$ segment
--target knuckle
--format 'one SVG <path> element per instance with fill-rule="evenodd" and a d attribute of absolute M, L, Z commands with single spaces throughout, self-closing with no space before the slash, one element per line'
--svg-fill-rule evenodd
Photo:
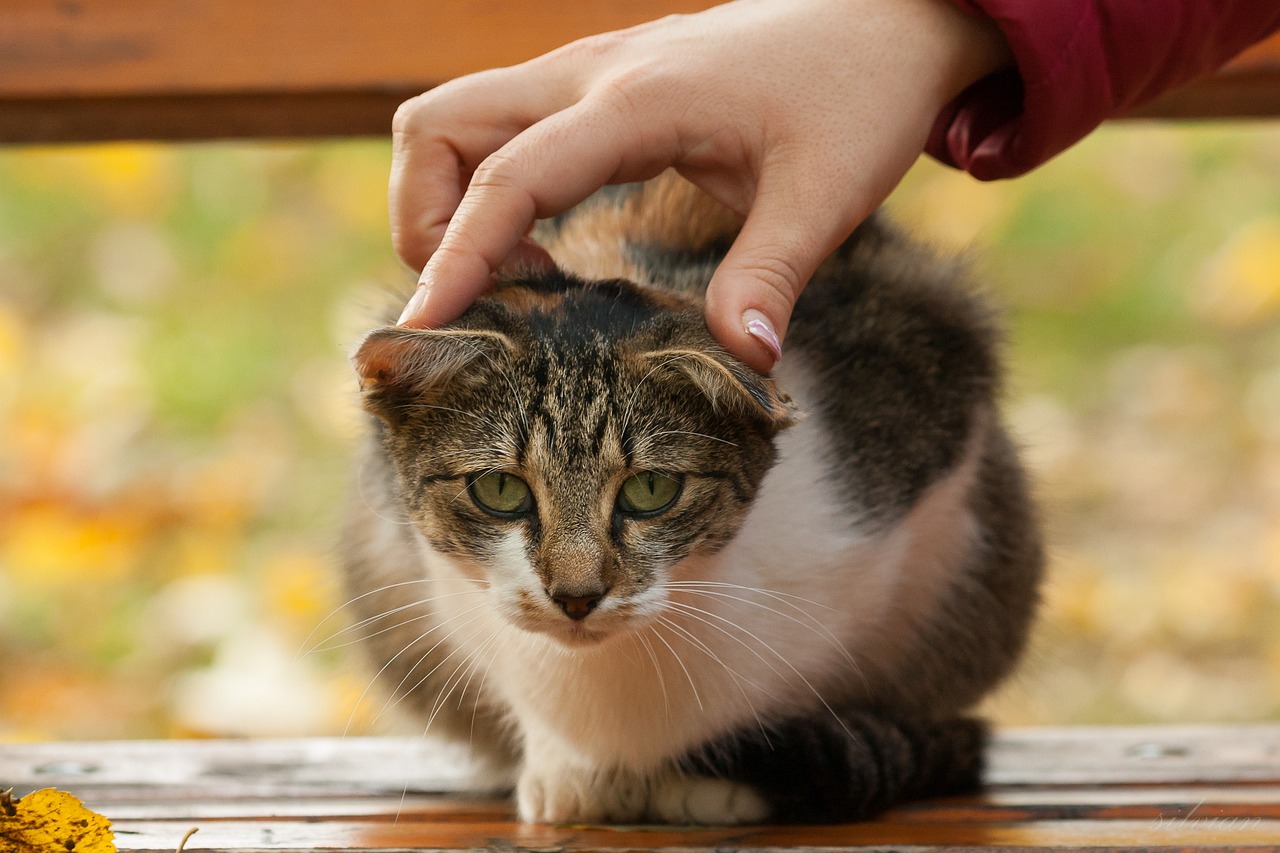
<path fill-rule="evenodd" d="M 588 36 L 564 45 L 549 55 L 555 59 L 576 62 L 588 61 L 594 63 L 621 50 L 628 40 L 625 32 L 612 31 Z"/>
<path fill-rule="evenodd" d="M 504 191 L 518 187 L 517 175 L 521 172 L 519 161 L 516 154 L 504 148 L 492 153 L 481 162 L 472 175 L 469 190 L 484 191 Z"/>
<path fill-rule="evenodd" d="M 789 311 L 803 287 L 807 283 L 808 273 L 785 251 L 772 251 L 767 248 L 756 252 L 749 258 L 744 259 L 740 267 L 741 273 L 755 280 L 764 288 L 762 295 L 772 304 L 777 307 L 782 307 Z"/>
<path fill-rule="evenodd" d="M 392 134 L 398 136 L 403 136 L 411 133 L 413 128 L 421 123 L 417 120 L 424 110 L 428 93 L 424 93 L 413 97 L 401 103 L 397 108 L 392 119 Z"/>

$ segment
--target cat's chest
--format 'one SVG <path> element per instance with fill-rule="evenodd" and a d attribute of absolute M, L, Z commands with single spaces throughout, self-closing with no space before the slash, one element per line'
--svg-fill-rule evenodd
<path fill-rule="evenodd" d="M 495 654 L 493 687 L 527 737 L 550 738 L 588 763 L 647 769 L 726 731 L 758 719 L 763 723 L 788 709 L 807 704 L 804 683 L 824 668 L 817 660 L 824 652 L 759 637 L 767 629 L 736 616 L 715 614 L 715 607 L 700 614 L 672 614 L 653 626 L 608 641 L 603 647 L 585 652 L 559 649 L 537 637 L 516 638 Z"/>

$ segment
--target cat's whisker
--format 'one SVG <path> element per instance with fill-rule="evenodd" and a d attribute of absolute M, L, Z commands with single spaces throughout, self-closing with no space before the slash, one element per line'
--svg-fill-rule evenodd
<path fill-rule="evenodd" d="M 323 625 L 345 609 L 354 605 L 366 598 L 395 589 L 418 584 L 440 582 L 435 578 L 424 577 L 416 579 L 388 584 L 367 591 L 355 596 L 332 610 L 320 620 L 303 641 L 299 649 L 299 658 L 311 652 L 302 653 L 303 650 Z M 460 578 L 468 582 L 483 584 L 487 590 L 488 582 L 469 578 Z M 420 601 L 413 604 L 423 603 Z"/>
<path fill-rule="evenodd" d="M 627 430 L 629 426 L 634 407 L 635 401 L 641 389 L 650 377 L 660 370 L 666 367 L 669 362 L 665 362 L 652 366 L 641 378 L 634 387 L 626 405 L 623 410 L 623 415 L 619 429 L 619 435 L 627 436 Z"/>
<path fill-rule="evenodd" d="M 479 643 L 457 663 L 438 692 L 432 704 L 424 730 L 424 736 L 442 710 L 447 707 L 454 692 L 462 685 L 463 679 L 470 673 L 474 674 L 474 668 L 490 644 L 502 630 L 500 625 L 492 631 L 489 636 Z M 458 694 L 458 708 L 461 709 L 466 692 L 464 687 Z M 470 682 L 469 676 L 467 682 L 468 686 Z"/>
<path fill-rule="evenodd" d="M 804 619 L 799 618 L 763 603 L 748 598 L 717 590 L 699 589 L 696 583 L 679 586 L 676 591 L 692 595 L 698 595 L 743 603 L 769 612 L 816 633 L 825 639 L 841 654 L 842 658 L 854 668 L 858 668 L 858 663 L 845 646 L 826 625 L 802 608 L 788 602 L 783 602 L 797 611 Z M 742 587 L 742 589 L 767 594 L 765 590 Z"/>
<path fill-rule="evenodd" d="M 720 631 L 752 653 L 760 662 L 781 679 L 785 677 L 767 658 L 740 638 L 733 635 L 721 626 L 711 622 L 701 614 L 708 616 L 715 615 L 690 605 L 673 601 L 668 601 L 668 606 L 697 621 L 702 623 L 715 630 Z M 751 681 L 752 686 L 758 689 L 762 689 L 758 683 Z M 723 620 L 736 627 L 740 627 L 730 620 Z"/>
<path fill-rule="evenodd" d="M 691 587 L 708 588 L 717 587 L 758 593 L 790 605 L 802 604 L 836 613 L 839 609 L 830 605 L 797 595 L 767 588 L 750 586 L 722 581 L 671 580 L 666 584 L 671 587 Z"/>
<path fill-rule="evenodd" d="M 470 742 L 474 744 L 476 718 L 480 709 L 480 697 L 484 696 L 484 687 L 491 667 L 497 656 L 496 651 L 499 646 L 496 641 L 493 645 L 477 688 L 477 701 L 474 703 L 469 738 Z M 506 623 L 499 627 L 498 636 L 505 635 L 511 626 Z"/>
<path fill-rule="evenodd" d="M 496 363 L 492 356 L 478 347 L 472 345 L 474 350 L 494 368 L 494 373 L 502 377 L 511 393 L 511 399 L 519 399 L 520 395 L 508 371 Z M 527 412 L 522 408 L 517 409 L 526 438 L 530 433 L 530 429 Z"/>
<path fill-rule="evenodd" d="M 663 702 L 665 717 L 669 720 L 672 714 L 669 697 L 663 673 L 655 652 L 650 644 L 647 636 L 642 632 L 630 634 L 634 644 L 644 649 L 653 665 Z"/>
<path fill-rule="evenodd" d="M 772 699 L 777 699 L 754 681 L 743 676 L 730 667 L 702 640 L 692 632 L 665 616 L 658 616 L 659 620 L 668 627 L 682 636 L 716 663 L 728 674 L 739 691 L 753 715 L 762 734 L 768 741 L 768 736 L 761 718 L 750 696 L 742 685 L 744 681 L 755 689 Z"/>
<path fill-rule="evenodd" d="M 343 736 L 346 735 L 354 721 L 355 715 L 360 706 L 374 685 L 394 662 L 424 639 L 437 630 L 460 616 L 477 610 L 484 606 L 483 603 L 450 618 L 430 628 L 411 641 L 390 657 L 370 680 L 354 704 L 351 714 L 344 729 Z M 440 642 L 438 640 L 410 669 L 408 673 L 412 673 Z M 387 707 L 385 702 L 383 709 L 374 719 L 375 723 L 386 711 Z M 396 689 L 402 686 L 409 675 L 405 675 Z"/>
<path fill-rule="evenodd" d="M 428 611 L 370 633 L 362 633 L 354 639 L 334 645 L 328 644 L 347 633 L 355 632 L 376 622 L 394 615 L 405 610 L 429 604 L 438 601 L 458 596 L 483 594 L 487 591 L 482 589 L 456 592 L 419 600 L 367 618 L 332 635 L 308 651 L 308 655 L 319 652 L 343 648 L 381 635 L 421 620 L 432 617 L 435 613 Z"/>
<path fill-rule="evenodd" d="M 802 672 L 784 656 L 754 633 L 738 624 L 717 614 L 683 603 L 670 601 L 671 606 L 684 611 L 694 618 L 698 618 L 695 614 L 700 613 L 724 623 L 749 637 L 772 654 L 792 672 L 809 690 L 851 738 L 856 737 L 822 694 Z M 751 646 L 724 627 L 700 619 L 710 627 L 717 628 L 727 636 L 736 640 L 749 650 Z"/>
<path fill-rule="evenodd" d="M 476 479 L 501 470 L 503 465 L 495 465 L 475 475 Z M 455 501 L 459 500 L 463 495 L 467 493 L 470 487 L 470 483 L 466 482 L 461 490 L 454 494 L 450 500 Z"/>
<path fill-rule="evenodd" d="M 666 436 L 673 435 L 684 435 L 702 438 L 737 448 L 738 444 L 729 440 L 707 434 L 694 431 L 684 430 L 665 430 L 651 433 L 645 436 L 646 444 Z"/>
<path fill-rule="evenodd" d="M 484 616 L 483 611 L 453 628 L 449 633 L 440 638 L 428 649 L 419 658 L 400 681 L 373 721 L 376 722 L 410 696 L 447 662 L 465 648 L 461 645 L 456 646 L 441 660 L 407 690 L 401 692 L 404 685 L 422 663 L 439 647 L 444 644 L 459 631 Z M 435 627 L 441 627 L 455 621 L 461 617 L 487 607 L 483 603 L 451 617 Z M 414 644 L 421 640 L 421 636 Z"/>
<path fill-rule="evenodd" d="M 696 684 L 691 674 L 681 658 L 671 645 L 662 635 L 655 626 L 652 632 L 654 637 L 658 639 L 667 649 L 677 664 L 683 672 L 689 684 L 695 701 L 700 711 L 706 710 L 699 695 Z M 658 620 L 665 624 L 666 618 L 658 615 Z"/>
<path fill-rule="evenodd" d="M 471 412 L 456 408 L 421 402 L 410 401 L 405 403 L 400 407 L 405 411 L 411 411 L 420 409 L 435 410 L 443 411 L 457 414 L 471 418 L 486 426 L 490 426 L 490 421 L 475 412 Z"/>

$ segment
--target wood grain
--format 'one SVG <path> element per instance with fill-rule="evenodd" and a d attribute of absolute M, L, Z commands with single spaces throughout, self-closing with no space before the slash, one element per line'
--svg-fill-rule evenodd
<path fill-rule="evenodd" d="M 670 13 L 695 11 L 715 4 L 708 0 L 442 0 L 59 0 L 12 0 L 0 5 L 0 141 L 23 143 L 107 139 L 181 139 L 274 136 L 387 135 L 395 107 L 403 100 L 452 78 L 475 71 L 518 63 L 583 36 L 632 26 Z"/>
<path fill-rule="evenodd" d="M 520 62 L 583 36 L 631 26 L 666 14 L 695 11 L 715 4 L 708 0 L 313 0 L 10 0 L 0 5 L 0 142 L 25 143 L 127 139 L 189 140 L 227 138 L 387 135 L 395 107 L 404 99 L 465 73 Z M 1280 36 L 1249 52 L 1214 77 L 1165 96 L 1133 114 L 1137 117 L 1162 118 L 1280 116 Z"/>
<path fill-rule="evenodd" d="M 21 792 L 52 786 L 71 791 L 114 821 L 120 850 L 170 853 L 188 828 L 199 827 L 187 850 L 266 851 L 342 850 L 366 853 L 413 850 L 848 850 L 861 848 L 935 850 L 1106 848 L 1110 850 L 1271 850 L 1280 844 L 1280 723 L 1231 727 L 1182 726 L 1004 730 L 990 750 L 989 786 L 980 796 L 907 803 L 875 821 L 843 826 L 714 828 L 523 825 L 516 821 L 506 795 L 485 793 L 459 750 L 432 741 L 372 738 L 241 741 L 67 743 L 0 745 L 0 788 L 12 784 Z"/>

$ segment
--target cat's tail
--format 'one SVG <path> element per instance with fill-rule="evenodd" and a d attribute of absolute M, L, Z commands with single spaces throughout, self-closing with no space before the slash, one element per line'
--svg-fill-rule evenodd
<path fill-rule="evenodd" d="M 771 805 L 771 821 L 789 823 L 844 822 L 868 818 L 907 798 L 969 792 L 980 787 L 988 729 L 983 721 L 972 718 L 926 721 L 901 720 L 859 711 L 838 714 L 794 719 L 770 728 L 766 736 L 761 730 L 745 730 L 710 745 L 688 761 L 695 773 L 730 779 L 753 786 Z"/>

